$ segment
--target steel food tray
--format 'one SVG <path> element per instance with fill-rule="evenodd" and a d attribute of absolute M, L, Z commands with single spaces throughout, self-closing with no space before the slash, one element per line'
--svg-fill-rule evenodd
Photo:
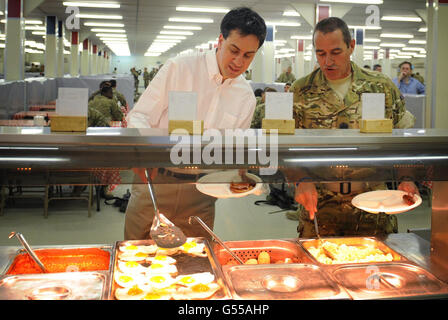
<path fill-rule="evenodd" d="M 321 242 L 325 241 L 340 245 L 344 244 L 348 246 L 364 247 L 369 246 L 375 249 L 379 249 L 385 254 L 391 254 L 392 257 L 392 262 L 410 262 L 406 257 L 398 253 L 394 250 L 388 246 L 382 241 L 374 237 L 328 237 L 317 239 L 316 238 L 310 239 L 298 239 L 297 241 L 301 247 L 306 253 L 313 263 L 326 268 L 333 268 L 336 266 L 349 265 L 372 264 L 390 263 L 391 261 L 376 262 L 361 262 L 349 261 L 345 263 L 337 263 L 329 264 L 318 261 L 314 255 L 309 251 L 310 247 L 318 247 Z"/>
<path fill-rule="evenodd" d="M 176 264 L 178 268 L 178 275 L 205 272 L 211 272 L 215 277 L 215 282 L 221 287 L 211 298 L 215 300 L 226 300 L 231 299 L 231 294 L 217 259 L 208 241 L 202 237 L 189 237 L 186 241 L 194 241 L 205 245 L 205 251 L 208 256 L 204 258 L 198 257 L 186 257 L 185 253 Z M 115 273 L 118 269 L 119 253 L 119 248 L 124 245 L 147 246 L 155 245 L 154 240 L 127 240 L 125 241 L 118 241 L 114 244 L 112 269 L 110 279 L 108 297 L 109 300 L 115 300 L 115 291 L 119 286 L 114 282 Z"/>
<path fill-rule="evenodd" d="M 353 299 L 388 299 L 401 298 L 420 297 L 430 298 L 446 296 L 448 292 L 448 286 L 426 270 L 416 265 L 405 263 L 386 263 L 382 264 L 341 266 L 333 270 L 332 274 L 338 283 L 344 287 Z"/>
<path fill-rule="evenodd" d="M 226 246 L 244 262 L 250 259 L 257 259 L 260 253 L 264 251 L 268 253 L 272 263 L 278 263 L 286 259 L 290 259 L 290 262 L 295 263 L 309 263 L 311 260 L 302 248 L 297 244 L 296 239 L 282 239 L 280 240 L 270 239 L 264 240 L 229 241 L 224 242 Z M 218 243 L 214 243 L 213 249 L 218 260 L 223 268 L 229 265 L 233 265 L 238 264 L 234 258 Z"/>
<path fill-rule="evenodd" d="M 108 289 L 108 272 L 81 272 L 59 273 L 35 274 L 13 275 L 0 277 L 0 300 L 100 300 L 106 297 Z"/>

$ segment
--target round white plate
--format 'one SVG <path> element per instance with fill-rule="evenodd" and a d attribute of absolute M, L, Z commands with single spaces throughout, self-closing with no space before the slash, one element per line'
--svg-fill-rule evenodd
<path fill-rule="evenodd" d="M 380 190 L 376 191 L 373 191 L 360 194 L 353 198 L 352 201 L 353 206 L 368 212 L 373 213 L 378 213 L 383 212 L 389 214 L 396 214 L 405 212 L 415 208 L 421 204 L 422 200 L 420 196 L 414 195 L 415 204 L 411 205 L 407 205 L 403 199 L 403 195 L 407 194 L 406 192 L 399 190 Z"/>
<path fill-rule="evenodd" d="M 209 174 L 202 177 L 197 181 L 196 186 L 197 190 L 205 194 L 218 198 L 237 198 L 260 192 L 263 185 L 261 178 L 253 174 L 247 173 L 247 176 L 257 182 L 256 186 L 252 189 L 246 192 L 242 193 L 235 193 L 230 190 L 230 183 L 233 181 L 241 181 L 238 170 L 232 170 L 230 171 L 222 171 Z"/>

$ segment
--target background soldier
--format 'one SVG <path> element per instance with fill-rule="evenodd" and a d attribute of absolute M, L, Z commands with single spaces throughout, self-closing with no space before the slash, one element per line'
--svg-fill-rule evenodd
<path fill-rule="evenodd" d="M 276 82 L 287 83 L 289 82 L 290 83 L 294 82 L 296 79 L 294 75 L 292 73 L 292 68 L 293 67 L 289 66 L 288 67 L 285 72 L 284 72 L 277 78 Z"/>
<path fill-rule="evenodd" d="M 151 80 L 150 75 L 150 73 L 149 73 L 147 68 L 145 66 L 143 75 L 144 83 L 144 88 L 146 89 L 149 84 L 150 80 Z"/>
<path fill-rule="evenodd" d="M 113 80 L 110 80 L 110 86 L 112 87 L 113 93 L 113 99 L 118 103 L 119 101 L 119 107 L 122 106 L 126 108 L 127 106 L 127 102 L 123 94 L 119 92 L 116 88 L 117 87 L 117 83 L 115 79 L 111 79 Z"/>
<path fill-rule="evenodd" d="M 136 67 L 134 67 L 130 69 L 131 72 L 134 77 L 134 80 L 135 92 L 138 92 L 139 80 L 139 75 L 141 74 L 141 70 L 138 71 L 134 68 Z"/>
<path fill-rule="evenodd" d="M 105 85 L 101 90 L 101 94 L 96 96 L 93 100 L 89 102 L 88 107 L 90 109 L 95 109 L 106 118 L 110 121 L 122 121 L 123 117 L 123 114 L 119 107 L 117 103 L 113 98 L 113 91 L 111 86 Z"/>

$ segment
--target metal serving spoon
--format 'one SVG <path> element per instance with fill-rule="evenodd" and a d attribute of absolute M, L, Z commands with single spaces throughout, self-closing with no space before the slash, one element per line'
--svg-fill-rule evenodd
<path fill-rule="evenodd" d="M 10 239 L 16 236 L 19 241 L 23 246 L 27 252 L 31 257 L 37 264 L 42 270 L 44 273 L 48 273 L 48 271 L 44 266 L 37 256 L 31 248 L 21 233 L 18 233 L 14 231 L 13 231 L 9 234 L 8 238 Z"/>
<path fill-rule="evenodd" d="M 238 263 L 243 264 L 245 263 L 225 245 L 221 240 L 199 217 L 195 216 L 190 216 L 189 219 L 189 224 L 192 224 L 192 219 L 195 219 L 209 234 L 213 236 L 218 243 L 227 251 L 231 254 L 231 255 Z"/>
<path fill-rule="evenodd" d="M 157 245 L 162 248 L 171 248 L 178 247 L 184 244 L 187 239 L 182 230 L 177 227 L 168 219 L 164 215 L 159 212 L 156 202 L 155 195 L 152 185 L 149 173 L 145 168 L 145 174 L 155 213 L 153 222 L 150 231 L 150 235 Z"/>

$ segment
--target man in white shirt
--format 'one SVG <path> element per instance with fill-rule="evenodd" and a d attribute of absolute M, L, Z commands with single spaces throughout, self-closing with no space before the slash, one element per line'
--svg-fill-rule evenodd
<path fill-rule="evenodd" d="M 224 17 L 221 23 L 221 30 L 216 51 L 194 56 L 183 56 L 168 60 L 149 85 L 127 117 L 128 127 L 141 128 L 168 128 L 168 96 L 170 91 L 188 91 L 197 92 L 197 120 L 204 120 L 204 129 L 213 128 L 218 129 L 249 128 L 256 102 L 252 89 L 242 75 L 246 71 L 266 37 L 266 26 L 264 20 L 255 12 L 248 8 L 243 7 L 230 10 Z M 159 168 L 159 180 L 164 183 L 154 185 L 159 210 L 188 236 L 196 236 L 211 237 L 201 227 L 188 225 L 188 217 L 192 215 L 199 216 L 212 230 L 214 221 L 214 206 L 216 199 L 198 192 L 194 184 L 182 183 L 182 180 L 194 181 L 195 177 Z M 143 184 L 134 184 L 126 213 L 125 226 L 125 240 L 140 239 L 147 239 L 154 216 L 154 212 L 147 185 Z"/>

